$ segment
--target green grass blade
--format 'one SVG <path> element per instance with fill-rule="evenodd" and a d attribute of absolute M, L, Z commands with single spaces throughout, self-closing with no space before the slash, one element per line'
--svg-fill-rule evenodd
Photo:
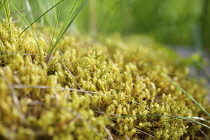
<path fill-rule="evenodd" d="M 168 117 L 177 119 L 181 119 L 193 122 L 201 125 L 209 129 L 210 129 L 210 126 L 207 125 L 197 121 L 189 119 L 188 117 L 182 117 L 174 116 L 166 115 L 152 114 L 149 114 L 145 115 L 129 115 L 114 117 L 108 119 L 111 120 L 112 120 L 120 118 L 135 117 L 150 116 L 164 117 Z"/>
<path fill-rule="evenodd" d="M 58 37 L 58 38 L 53 46 L 50 51 L 52 51 L 56 46 L 64 34 L 70 26 L 74 20 L 83 8 L 88 1 L 89 0 L 85 0 L 85 2 L 83 2 L 73 14 L 71 17 L 72 17 L 67 24 L 64 25 L 64 29 L 62 30 L 61 31 Z"/>
<path fill-rule="evenodd" d="M 0 11 L 1 9 L 5 4 L 5 2 L 8 0 L 3 0 L 2 2 L 1 0 L 0 7 Z"/>
<path fill-rule="evenodd" d="M 76 6 L 76 4 L 78 0 L 74 0 L 73 4 L 70 11 L 69 12 L 67 17 L 64 23 L 68 23 L 68 22 L 70 19 L 71 15 L 73 11 Z"/>
<path fill-rule="evenodd" d="M 165 74 L 162 73 L 162 76 L 168 80 L 179 89 L 181 90 L 179 91 L 181 91 L 191 100 L 203 111 L 210 117 L 210 113 L 201 106 L 203 105 L 200 104 L 190 95 L 178 84 L 175 82 Z"/>
<path fill-rule="evenodd" d="M 55 18 L 56 22 L 55 20 L 56 23 L 53 30 L 53 34 L 50 42 L 50 46 L 52 46 L 53 42 L 53 41 L 57 27 L 58 27 L 60 15 L 61 11 L 62 3 L 59 5 L 59 9 L 57 13 L 56 8 L 55 8 L 54 12 Z"/>
<path fill-rule="evenodd" d="M 78 0 L 74 0 L 72 7 L 70 11 L 67 16 L 67 18 L 66 18 L 63 26 L 62 27 L 60 32 L 58 36 L 60 36 L 61 32 L 64 30 L 65 26 L 68 22 L 71 16 L 73 10 L 76 5 L 77 1 Z M 50 48 L 52 45 L 53 44 L 50 44 Z M 56 16 L 55 20 L 57 18 Z M 59 10 L 59 12 L 60 12 L 60 11 Z"/>
<path fill-rule="evenodd" d="M 29 28 L 40 19 L 50 11 L 56 7 L 57 6 L 65 0 L 62 0 L 56 4 L 49 9 L 41 15 L 34 21 L 30 24 L 27 26 L 29 27 L 27 27 L 21 32 L 19 36 L 20 36 Z"/>
<path fill-rule="evenodd" d="M 59 34 L 58 37 L 61 36 L 62 37 L 64 33 L 62 32 L 64 31 L 66 26 L 68 23 L 69 20 L 70 22 L 70 18 L 72 15 L 73 9 L 75 8 L 77 1 L 78 0 L 74 0 L 73 4 L 70 11 L 69 12 L 66 19 L 65 20 L 64 25 L 63 25 Z M 57 43 L 55 42 L 56 45 L 55 46 L 56 46 L 60 39 L 59 39 Z M 49 54 L 51 51 L 52 50 L 49 50 Z M 54 46 L 51 47 L 52 49 L 53 47 Z M 54 48 L 55 48 L 56 47 L 54 47 Z"/>
<path fill-rule="evenodd" d="M 42 2 L 42 0 L 37 0 L 37 3 L 40 9 L 40 10 L 44 12 L 45 11 L 44 8 L 45 6 Z M 52 25 L 53 24 L 52 20 L 53 19 L 48 16 L 45 16 L 43 21 L 44 21 L 45 24 L 45 19 L 48 25 Z M 45 25 L 44 23 L 43 25 Z"/>

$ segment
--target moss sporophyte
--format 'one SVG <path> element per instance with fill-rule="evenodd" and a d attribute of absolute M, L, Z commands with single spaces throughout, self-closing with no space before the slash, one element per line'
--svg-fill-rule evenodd
<path fill-rule="evenodd" d="M 27 30 L 20 36 L 22 30 L 13 24 L 11 24 L 11 35 L 6 21 L 2 21 L 0 25 L 0 118 L 0 139 L 82 139 L 158 139 L 162 140 L 172 139 L 176 140 L 181 139 L 207 139 L 210 133 L 209 128 L 209 118 L 208 114 L 209 108 L 205 98 L 207 91 L 205 87 L 188 79 L 189 68 L 183 64 L 181 59 L 172 51 L 152 41 L 146 44 L 141 42 L 141 36 L 135 36 L 124 39 L 117 35 L 110 36 L 102 41 L 96 41 L 87 36 L 68 34 L 61 38 L 48 64 L 44 63 L 49 47 L 43 38 L 37 37 L 37 40 L 40 46 L 40 52 L 37 48 L 37 44 L 31 31 Z M 42 37 L 48 38 L 47 30 Z M 40 53 L 42 57 L 40 61 Z"/>

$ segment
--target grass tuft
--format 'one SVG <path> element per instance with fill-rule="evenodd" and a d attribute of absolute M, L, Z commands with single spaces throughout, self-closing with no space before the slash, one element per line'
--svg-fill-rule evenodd
<path fill-rule="evenodd" d="M 80 12 L 86 4 L 88 1 L 89 0 L 85 0 L 73 13 L 73 11 L 76 6 L 77 0 L 74 0 L 72 7 L 69 12 L 63 25 L 56 39 L 55 43 L 51 46 L 50 47 L 48 51 L 47 57 L 46 58 L 45 63 L 48 64 L 48 63 L 53 52 L 53 51 L 57 45 L 60 40 L 66 32 L 67 30 L 75 19 Z"/>

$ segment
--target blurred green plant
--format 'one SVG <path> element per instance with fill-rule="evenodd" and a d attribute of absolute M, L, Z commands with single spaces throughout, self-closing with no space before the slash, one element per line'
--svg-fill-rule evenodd
<path fill-rule="evenodd" d="M 128 1 L 122 0 L 100 0 L 102 1 L 91 0 L 89 4 L 84 10 L 81 14 L 79 20 L 78 18 L 79 29 L 83 29 L 85 31 L 91 31 L 94 24 L 96 29 L 100 33 L 107 33 L 120 32 L 124 34 L 137 33 L 141 33 L 149 35 L 153 37 L 162 42 L 169 44 L 174 44 L 191 45 L 194 43 L 193 38 L 194 37 L 193 32 L 199 20 L 201 14 L 203 2 L 199 0 L 185 0 L 187 1 L 179 0 L 163 0 L 155 1 L 133 0 Z M 96 7 L 94 8 L 91 2 L 96 1 Z M 91 19 L 97 19 L 95 23 L 92 22 Z M 95 9 L 95 13 L 91 12 L 93 8 Z"/>
<path fill-rule="evenodd" d="M 210 52 L 210 38 L 209 40 L 210 36 L 210 2 L 209 0 L 205 0 L 203 3 L 203 9 L 201 17 L 201 20 L 202 34 L 203 37 L 201 38 L 204 40 L 202 40 L 204 48 Z"/>

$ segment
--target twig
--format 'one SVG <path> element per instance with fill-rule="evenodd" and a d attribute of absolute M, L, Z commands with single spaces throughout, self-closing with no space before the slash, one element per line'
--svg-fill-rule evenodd
<path fill-rule="evenodd" d="M 27 53 L 23 53 L 20 55 L 24 55 L 29 56 L 27 55 L 32 56 L 41 56 L 39 55 L 31 54 Z M 6 51 L 0 51 L 0 53 L 7 53 L 14 54 L 18 54 L 18 53 Z M 41 57 L 45 57 L 47 56 L 43 56 Z"/>
<path fill-rule="evenodd" d="M 114 140 L 109 130 L 105 125 L 104 128 L 108 135 L 110 139 L 110 140 Z"/>
<path fill-rule="evenodd" d="M 153 138 L 155 138 L 155 137 L 148 133 L 143 131 L 136 127 L 132 127 L 143 133 Z"/>
<path fill-rule="evenodd" d="M 24 122 L 26 121 L 25 117 L 22 112 L 21 109 L 20 104 L 18 99 L 17 94 L 16 94 L 14 89 L 6 78 L 7 77 L 3 76 L 4 77 L 6 82 L 7 82 L 11 95 L 16 108 L 20 115 L 20 117 L 23 123 Z"/>
<path fill-rule="evenodd" d="M 75 77 L 72 73 L 67 67 L 62 64 L 61 64 L 72 77 L 72 78 L 76 78 Z M 75 79 L 76 84 L 79 88 L 81 90 L 82 89 L 80 85 L 78 84 L 76 80 Z"/>
<path fill-rule="evenodd" d="M 12 87 L 16 89 L 29 88 L 45 89 L 54 89 L 52 88 L 56 89 L 65 90 L 71 91 L 75 91 L 79 92 L 86 93 L 91 96 L 93 96 L 89 94 L 91 93 L 92 94 L 96 94 L 105 95 L 107 94 L 100 93 L 89 91 L 77 89 L 69 88 L 59 87 L 61 88 L 55 87 L 53 87 L 41 85 L 11 85 Z"/>
<path fill-rule="evenodd" d="M 119 116 L 119 114 L 107 113 L 99 111 L 95 111 L 93 112 L 99 113 L 104 115 L 107 114 L 108 115 Z"/>
<path fill-rule="evenodd" d="M 17 15 L 19 13 L 17 12 L 13 12 L 15 13 L 11 13 L 10 16 Z M 29 12 L 29 10 L 22 10 L 24 11 L 19 11 L 22 13 Z M 5 16 L 3 17 L 1 17 L 0 20 L 4 19 L 5 18 L 7 17 Z"/>

